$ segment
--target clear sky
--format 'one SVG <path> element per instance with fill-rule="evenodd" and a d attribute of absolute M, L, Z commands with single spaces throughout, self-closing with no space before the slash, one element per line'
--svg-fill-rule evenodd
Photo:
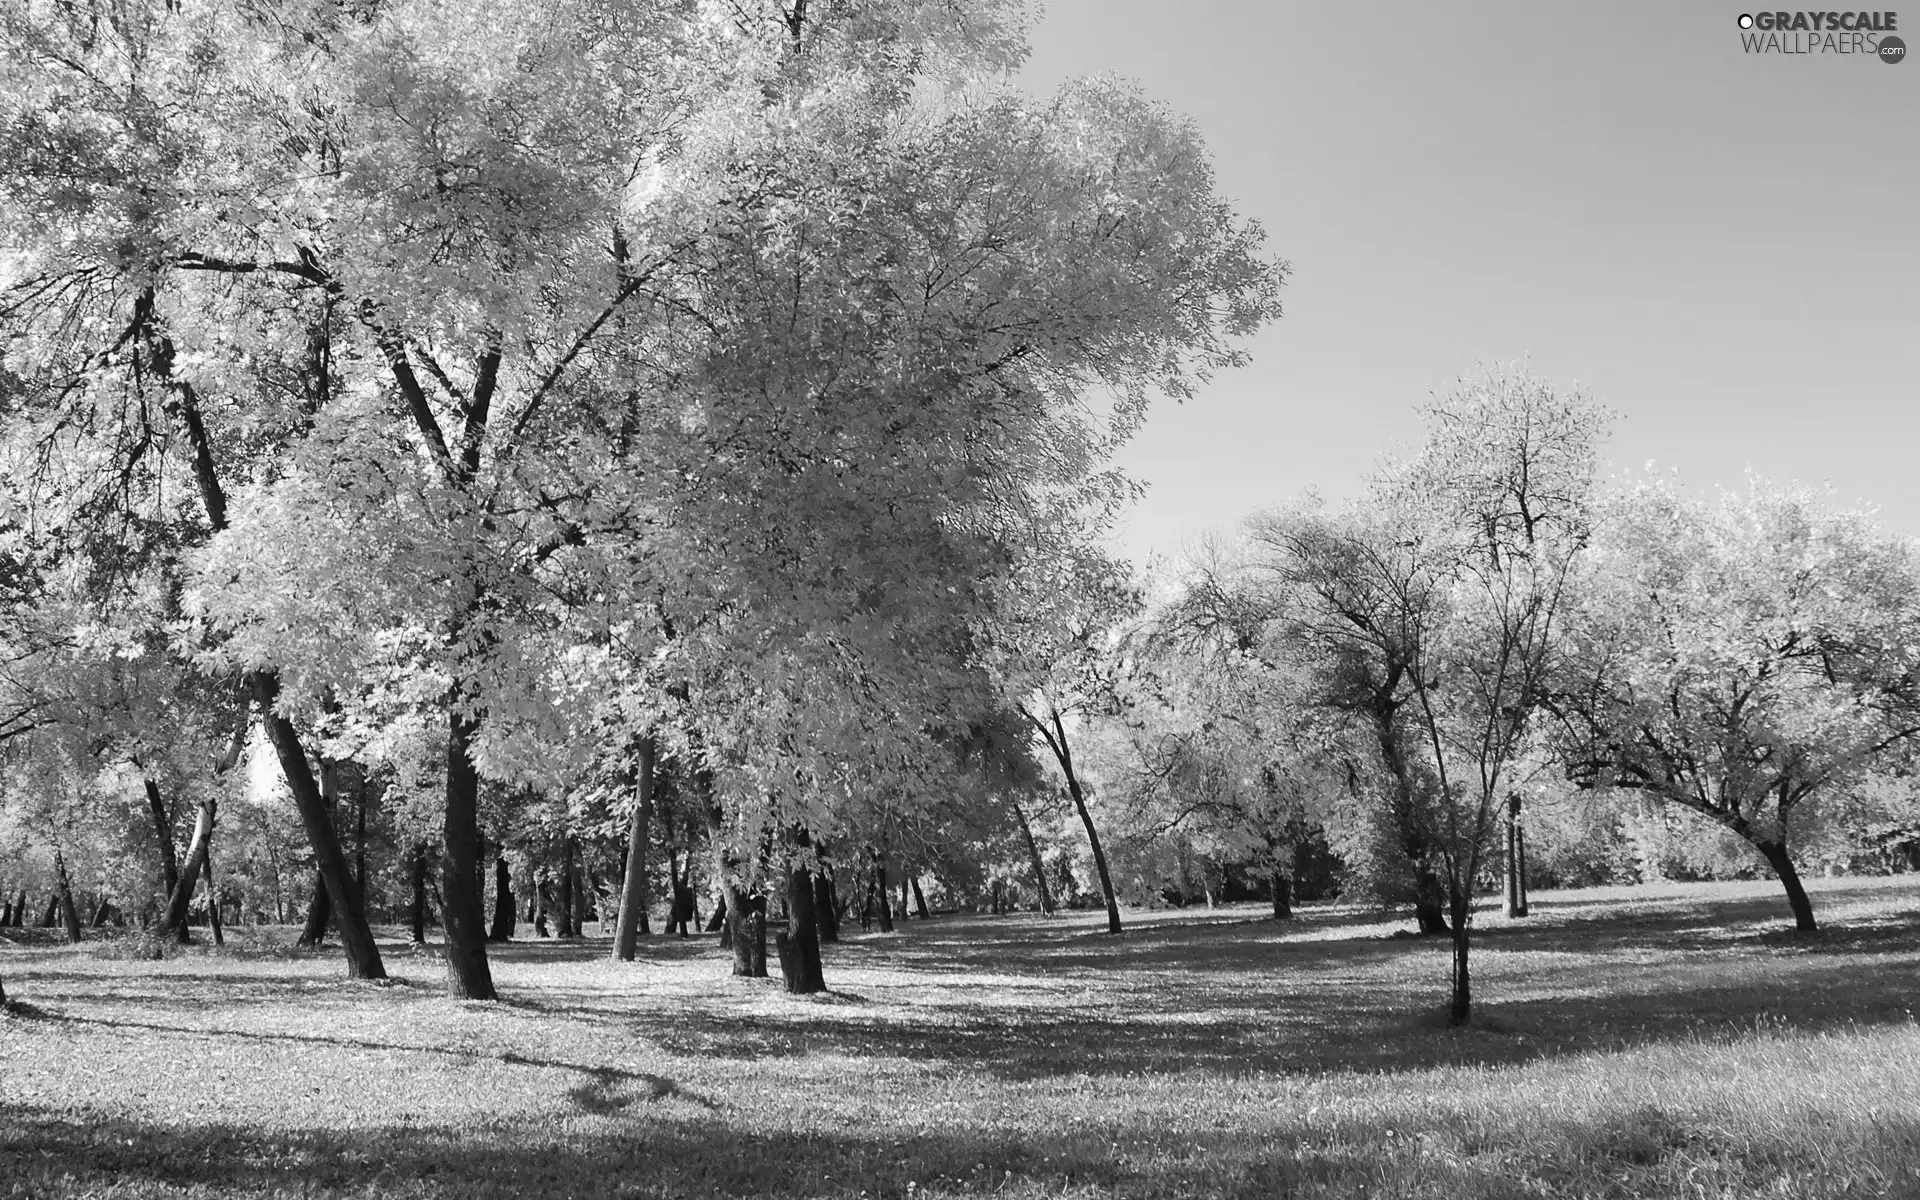
<path fill-rule="evenodd" d="M 1199 122 L 1213 150 L 1221 193 L 1266 226 L 1272 246 L 1293 265 L 1284 319 L 1250 345 L 1255 361 L 1183 406 L 1161 401 L 1122 464 L 1152 487 L 1117 535 L 1126 553 L 1168 552 L 1312 485 L 1331 497 L 1351 496 L 1387 448 L 1418 437 L 1413 404 L 1479 363 L 1523 359 L 1552 384 L 1581 386 L 1621 415 L 1606 455 L 1616 467 L 1670 466 L 1695 485 L 1739 485 L 1745 471 L 1834 486 L 1843 500 L 1877 502 L 1889 527 L 1920 535 L 1920 60 L 1888 65 L 1869 55 L 1748 56 L 1741 49 L 1738 3 L 1291 4 L 1269 0 L 1053 0 L 1037 26 L 1023 88 L 1044 93 L 1066 77 L 1112 71 Z M 1898 29 L 1920 47 L 1920 3 Z"/>

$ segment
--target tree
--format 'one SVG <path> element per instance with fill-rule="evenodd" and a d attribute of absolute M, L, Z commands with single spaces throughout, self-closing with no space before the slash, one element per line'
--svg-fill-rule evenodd
<path fill-rule="evenodd" d="M 1723 493 L 1713 503 L 1690 500 L 1669 480 L 1644 481 L 1609 500 L 1574 623 L 1576 651 L 1558 674 L 1553 698 L 1559 748 L 1573 777 L 1587 786 L 1632 788 L 1698 813 L 1750 843 L 1782 882 L 1798 930 L 1812 932 L 1817 924 L 1791 852 L 1794 829 L 1815 802 L 1906 753 L 1920 734 L 1914 564 L 1907 544 L 1880 531 L 1866 513 L 1832 508 L 1806 488 L 1776 486 L 1754 476 L 1743 493 Z"/>
<path fill-rule="evenodd" d="M 1305 511 L 1263 519 L 1255 524 L 1256 568 L 1270 579 L 1275 634 L 1303 653 L 1319 703 L 1346 718 L 1375 748 L 1365 774 L 1376 782 L 1416 877 L 1422 930 L 1449 931 L 1453 948 L 1452 1021 L 1471 1019 L 1470 931 L 1473 891 L 1529 741 L 1530 726 L 1560 646 L 1560 627 L 1574 565 L 1586 544 L 1596 447 L 1606 416 L 1578 395 L 1562 395 L 1518 371 L 1488 371 L 1426 406 L 1427 440 L 1418 454 L 1376 478 L 1362 507 L 1337 516 Z M 1434 907 L 1444 898 L 1445 921 Z"/>

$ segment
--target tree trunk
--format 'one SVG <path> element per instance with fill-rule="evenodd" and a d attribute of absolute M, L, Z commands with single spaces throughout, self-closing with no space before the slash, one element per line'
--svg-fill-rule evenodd
<path fill-rule="evenodd" d="M 1418 931 L 1422 936 L 1433 936 L 1450 932 L 1446 912 L 1447 889 L 1437 873 L 1425 860 L 1417 860 L 1415 865 L 1416 885 L 1414 905 Z"/>
<path fill-rule="evenodd" d="M 1529 916 L 1525 884 L 1525 864 L 1522 825 L 1522 797 L 1516 792 L 1509 795 L 1507 853 L 1508 915 L 1511 919 Z"/>
<path fill-rule="evenodd" d="M 504 942 L 511 940 L 515 924 L 515 911 L 510 868 L 506 859 L 496 848 L 495 869 L 495 894 L 492 925 L 488 934 L 489 941 Z"/>
<path fill-rule="evenodd" d="M 909 879 L 917 917 L 923 920 L 930 920 L 932 914 L 920 885 L 919 878 L 916 874 Z"/>
<path fill-rule="evenodd" d="M 1028 821 L 1021 807 L 1015 802 L 1013 807 L 1028 853 L 1038 891 L 1040 911 L 1049 917 L 1054 914 L 1054 905 L 1045 874 L 1044 864 Z"/>
<path fill-rule="evenodd" d="M 1816 932 L 1817 926 L 1811 905 L 1784 841 L 1755 842 L 1785 888 L 1798 932 Z"/>
<path fill-rule="evenodd" d="M 27 890 L 22 889 L 18 894 L 14 909 L 12 925 L 16 928 L 24 927 L 26 923 L 26 917 L 30 901 L 30 896 Z"/>
<path fill-rule="evenodd" d="M 61 918 L 64 924 L 69 944 L 82 941 L 81 925 L 72 893 L 71 883 L 62 852 L 56 848 L 54 857 L 56 870 L 56 894 Z"/>
<path fill-rule="evenodd" d="M 886 857 L 876 849 L 873 864 L 876 875 L 876 883 L 878 895 L 878 919 L 882 933 L 894 933 L 890 891 L 888 883 Z"/>
<path fill-rule="evenodd" d="M 652 810 L 656 746 L 654 738 L 650 735 L 642 738 L 639 744 L 635 802 L 629 823 L 627 851 L 619 912 L 614 935 L 613 956 L 616 961 L 634 961 L 637 951 L 637 943 L 647 904 L 647 851 Z"/>
<path fill-rule="evenodd" d="M 157 782 L 151 778 L 145 778 L 144 787 L 158 842 L 164 888 L 167 896 L 171 897 L 178 885 L 179 875 L 177 853 L 172 824 Z"/>
<path fill-rule="evenodd" d="M 90 924 L 94 928 L 103 928 L 111 918 L 114 907 L 109 899 L 103 896 L 95 908 Z"/>
<path fill-rule="evenodd" d="M 711 933 L 719 932 L 724 929 L 727 911 L 727 905 L 723 895 L 712 911 L 704 927 L 704 932 Z"/>
<path fill-rule="evenodd" d="M 562 838 L 562 861 L 557 884 L 556 908 L 558 915 L 558 936 L 563 939 L 577 938 L 580 933 L 576 920 L 575 887 L 575 847 L 573 838 L 569 835 Z"/>
<path fill-rule="evenodd" d="M 1467 889 L 1470 883 L 1465 882 L 1450 889 L 1453 957 L 1452 988 L 1449 1015 L 1450 1025 L 1461 1026 L 1468 1024 L 1471 1018 L 1471 992 L 1469 966 L 1470 934 L 1470 896 Z"/>
<path fill-rule="evenodd" d="M 441 889 L 449 989 L 453 997 L 470 1000 L 492 1000 L 497 998 L 486 953 L 484 914 L 477 884 L 478 778 L 469 753 L 477 722 L 457 712 L 450 713 L 446 757 L 445 808 Z"/>
<path fill-rule="evenodd" d="M 818 938 L 821 943 L 837 943 L 839 939 L 839 922 L 834 907 L 834 891 L 832 877 L 824 867 L 813 873 L 813 903 L 815 911 L 815 921 Z"/>
<path fill-rule="evenodd" d="M 215 945 L 224 947 L 224 934 L 220 906 L 220 899 L 214 860 L 212 856 L 211 841 L 210 836 L 204 855 L 203 871 L 205 879 L 209 916 L 209 922 Z"/>
<path fill-rule="evenodd" d="M 47 907 L 42 917 L 38 923 L 38 927 L 45 928 L 55 927 L 59 923 L 60 913 L 60 906 L 59 895 L 57 889 L 50 893 Z"/>
<path fill-rule="evenodd" d="M 330 895 L 323 876 L 316 871 L 313 891 L 306 915 L 303 930 L 296 944 L 305 947 L 318 947 L 322 945 L 332 917 L 332 909 Z"/>
<path fill-rule="evenodd" d="M 803 866 L 795 866 L 789 872 L 787 893 L 788 917 L 786 929 L 777 937 L 776 944 L 786 990 L 793 994 L 812 994 L 825 990 L 818 927 L 814 872 Z"/>
<path fill-rule="evenodd" d="M 212 832 L 216 816 L 216 804 L 210 797 L 200 803 L 186 860 L 181 869 L 179 881 L 168 899 L 157 935 L 163 938 L 171 936 L 183 945 L 190 941 L 187 920 L 190 901 L 209 856 Z"/>
<path fill-rule="evenodd" d="M 1058 710 L 1054 709 L 1051 714 L 1054 737 L 1048 740 L 1065 775 L 1070 797 L 1087 833 L 1108 915 L 1108 932 L 1117 935 L 1122 932 L 1122 924 L 1106 858 L 1074 767 L 1063 723 Z"/>
<path fill-rule="evenodd" d="M 1292 882 L 1289 876 L 1276 868 L 1271 881 L 1273 916 L 1276 920 L 1290 919 L 1293 915 L 1292 906 Z"/>
<path fill-rule="evenodd" d="M 424 945 L 426 941 L 427 907 L 428 848 L 426 842 L 415 844 L 410 859 L 411 889 L 411 924 L 410 937 L 413 944 Z"/>
<path fill-rule="evenodd" d="M 14 923 L 14 909 L 11 893 L 0 897 L 0 928 L 11 927 Z"/>
<path fill-rule="evenodd" d="M 273 672 L 256 671 L 247 678 L 315 855 L 317 867 L 327 890 L 334 922 L 346 952 L 349 978 L 383 979 L 387 976 L 364 911 L 361 893 L 348 871 L 346 860 L 334 831 L 332 815 L 309 766 L 305 751 L 292 723 L 274 710 L 280 682 Z"/>

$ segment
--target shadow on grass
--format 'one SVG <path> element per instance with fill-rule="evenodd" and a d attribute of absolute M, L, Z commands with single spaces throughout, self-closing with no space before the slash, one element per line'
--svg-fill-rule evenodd
<path fill-rule="evenodd" d="M 1056 1129 L 995 1125 L 904 1133 L 898 1129 L 770 1131 L 706 1117 L 635 1120 L 648 1098 L 598 1094 L 581 1105 L 610 1120 L 609 1126 L 566 1137 L 533 1126 L 468 1129 L 395 1125 L 342 1132 L 284 1132 L 227 1124 L 158 1124 L 96 1114 L 0 1106 L 0 1160 L 19 1164 L 9 1183 L 34 1196 L 279 1195 L 296 1180 L 302 1196 L 556 1197 L 560 1196 L 793 1197 L 985 1194 L 1124 1197 L 1205 1195 L 1229 1200 L 1391 1194 L 1513 1200 L 1544 1195 L 1648 1195 L 1679 1167 L 1720 1194 L 1866 1195 L 1830 1181 L 1832 1150 L 1811 1133 L 1754 1157 L 1738 1132 L 1693 1128 L 1654 1108 L 1578 1122 L 1517 1119 L 1467 1133 L 1442 1126 L 1420 1131 L 1349 1127 L 1330 1139 L 1285 1113 L 1263 1132 L 1181 1132 L 1116 1116 L 1097 1125 Z M 1898 1179 L 1920 1155 L 1920 1127 L 1906 1118 L 1820 1131 L 1828 1140 L 1842 1134 L 1851 1162 Z"/>

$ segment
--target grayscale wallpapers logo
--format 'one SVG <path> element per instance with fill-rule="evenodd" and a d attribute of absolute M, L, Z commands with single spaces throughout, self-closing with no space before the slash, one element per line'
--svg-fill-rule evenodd
<path fill-rule="evenodd" d="M 1871 56 L 1889 64 L 1903 61 L 1907 52 L 1903 39 L 1894 35 L 1897 28 L 1897 12 L 1766 12 L 1740 15 L 1737 20 L 1744 53 L 1792 55 L 1833 54 Z"/>

